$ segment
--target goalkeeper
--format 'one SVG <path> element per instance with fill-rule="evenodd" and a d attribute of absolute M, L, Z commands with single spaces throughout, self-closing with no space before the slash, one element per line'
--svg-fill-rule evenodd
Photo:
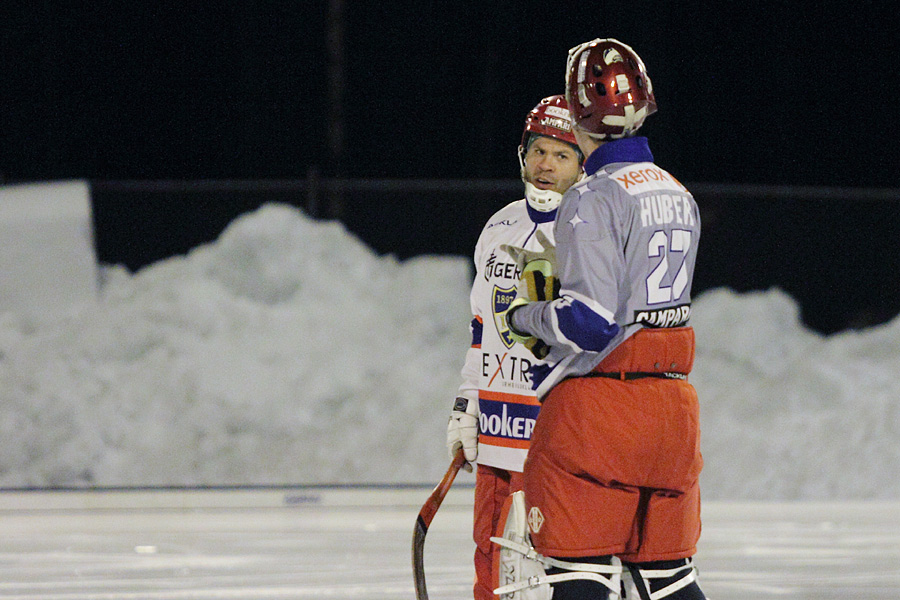
<path fill-rule="evenodd" d="M 692 559 L 700 533 L 700 441 L 698 396 L 688 379 L 694 361 L 694 331 L 689 325 L 692 283 L 701 229 L 698 207 L 689 191 L 670 173 L 655 164 L 647 138 L 634 134 L 656 109 L 653 87 L 643 62 L 633 49 L 617 40 L 597 38 L 571 49 L 567 66 L 567 97 L 574 122 L 573 132 L 586 157 L 584 180 L 571 187 L 560 203 L 554 231 L 557 256 L 553 267 L 561 285 L 560 298 L 545 303 L 525 293 L 507 313 L 508 326 L 534 347 L 533 337 L 550 346 L 545 361 L 531 375 L 543 402 L 524 469 L 524 493 L 518 514 L 526 514 L 536 561 L 549 568 L 545 579 L 537 574 L 508 585 L 525 585 L 512 593 L 556 600 L 602 600 L 620 595 L 616 577 L 626 568 L 642 600 L 704 600 Z M 543 267 L 539 263 L 524 279 L 533 279 Z M 519 519 L 512 531 L 523 532 Z"/>

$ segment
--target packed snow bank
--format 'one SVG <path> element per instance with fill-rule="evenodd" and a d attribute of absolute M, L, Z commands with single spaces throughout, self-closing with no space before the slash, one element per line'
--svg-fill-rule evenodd
<path fill-rule="evenodd" d="M 100 301 L 41 318 L 8 312 L 0 315 L 0 487 L 356 483 L 416 483 L 437 480 L 445 469 L 444 428 L 468 340 L 469 261 L 465 258 L 429 256 L 403 261 L 375 254 L 337 223 L 314 221 L 292 207 L 272 204 L 236 219 L 215 242 L 131 274 L 118 267 L 107 270 Z M 900 452 L 900 386 L 891 375 L 900 370 L 900 320 L 869 330 L 824 338 L 801 327 L 796 303 L 777 290 L 743 295 L 716 289 L 696 298 L 693 322 L 699 339 L 694 381 L 700 394 L 703 414 L 704 494 L 707 498 L 799 499 L 900 497 L 896 467 Z"/>
<path fill-rule="evenodd" d="M 460 258 L 425 257 L 404 262 L 377 256 L 337 224 L 314 222 L 288 206 L 270 205 L 234 221 L 216 243 L 198 248 L 186 256 L 159 262 L 132 276 L 118 268 L 108 272 L 100 303 L 43 321 L 7 313 L 0 318 L 0 445 L 0 486 L 223 484 L 422 481 L 431 478 L 444 460 L 443 426 L 456 386 L 461 354 L 468 343 L 468 264 Z"/>
<path fill-rule="evenodd" d="M 694 305 L 692 323 L 698 335 L 698 349 L 692 381 L 700 394 L 703 435 L 702 447 L 706 461 L 702 480 L 705 495 L 710 498 L 803 499 L 900 498 L 900 382 L 895 375 L 900 372 L 900 317 L 880 326 L 861 331 L 850 331 L 825 337 L 802 328 L 798 305 L 780 290 L 742 294 L 720 289 L 704 293 Z"/>

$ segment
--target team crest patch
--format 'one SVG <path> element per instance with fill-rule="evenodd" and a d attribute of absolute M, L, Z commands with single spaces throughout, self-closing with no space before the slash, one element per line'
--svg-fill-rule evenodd
<path fill-rule="evenodd" d="M 538 506 L 532 506 L 528 514 L 528 524 L 531 532 L 535 534 L 539 533 L 544 521 L 544 517 Z"/>
<path fill-rule="evenodd" d="M 516 291 L 514 287 L 508 288 L 500 288 L 494 284 L 492 294 L 492 306 L 495 325 L 502 341 L 507 348 L 511 348 L 515 342 L 511 337 L 506 321 L 505 315 L 511 303 L 516 295 Z"/>

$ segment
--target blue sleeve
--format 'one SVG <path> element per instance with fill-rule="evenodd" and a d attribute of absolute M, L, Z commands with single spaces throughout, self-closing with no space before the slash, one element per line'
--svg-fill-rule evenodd
<path fill-rule="evenodd" d="M 555 309 L 559 330 L 566 338 L 578 346 L 581 350 L 598 352 L 603 350 L 618 332 L 619 328 L 615 322 L 611 323 L 602 316 L 593 311 L 586 305 L 575 299 L 569 303 L 563 304 Z"/>

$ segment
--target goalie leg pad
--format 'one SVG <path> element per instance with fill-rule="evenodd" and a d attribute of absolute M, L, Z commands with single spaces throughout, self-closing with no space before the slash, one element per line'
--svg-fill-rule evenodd
<path fill-rule="evenodd" d="M 494 593 L 500 596 L 501 600 L 550 600 L 552 593 L 549 583 L 536 584 L 547 575 L 543 564 L 528 555 L 531 549 L 526 510 L 523 492 L 518 491 L 510 495 L 504 508 L 506 516 L 505 522 L 501 514 L 502 537 L 491 537 L 491 541 L 498 544 L 500 548 L 495 555 L 497 562 L 494 569 L 495 579 Z M 521 582 L 526 582 L 526 586 L 521 586 Z M 532 586 L 527 582 L 532 582 L 537 585 Z"/>
<path fill-rule="evenodd" d="M 642 600 L 705 600 L 705 596 L 700 589 L 697 579 L 697 572 L 690 558 L 671 561 L 658 561 L 645 563 L 629 564 L 627 566 L 639 595 Z"/>
<path fill-rule="evenodd" d="M 611 599 L 618 599 L 621 586 L 622 565 L 618 558 L 609 557 L 610 564 L 602 564 L 571 562 L 543 556 L 532 547 L 528 530 L 526 508 L 523 492 L 519 491 L 512 494 L 502 537 L 492 537 L 491 541 L 501 546 L 498 556 L 498 566 L 495 570 L 497 577 L 495 593 L 503 600 L 550 600 L 554 594 L 551 584 L 577 580 L 588 580 L 597 582 L 609 589 Z M 554 574 L 547 574 L 547 568 L 554 569 Z"/>

